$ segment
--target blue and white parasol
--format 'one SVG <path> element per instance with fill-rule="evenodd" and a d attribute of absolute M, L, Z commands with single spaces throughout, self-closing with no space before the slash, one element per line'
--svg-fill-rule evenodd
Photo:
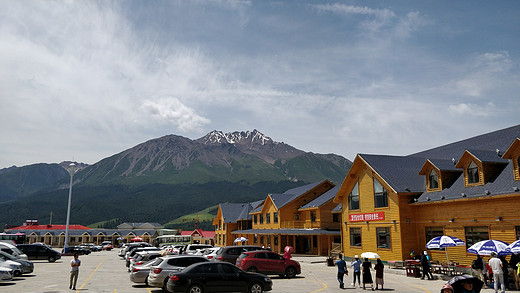
<path fill-rule="evenodd" d="M 450 247 L 461 246 L 465 245 L 465 242 L 460 239 L 456 237 L 450 236 L 446 236 L 442 235 L 444 236 L 439 236 L 432 239 L 426 244 L 426 248 L 429 249 L 434 249 Z M 446 248 L 446 254 L 447 262 L 449 262 L 448 252 Z"/>
<path fill-rule="evenodd" d="M 492 252 L 494 252 L 499 256 L 512 254 L 512 253 L 508 248 L 508 244 L 505 242 L 497 240 L 484 240 L 474 244 L 469 248 L 468 248 L 467 252 L 475 254 L 484 255 L 491 255 Z"/>

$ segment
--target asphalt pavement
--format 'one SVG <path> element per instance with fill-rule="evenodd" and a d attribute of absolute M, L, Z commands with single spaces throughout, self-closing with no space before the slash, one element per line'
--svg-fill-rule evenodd
<path fill-rule="evenodd" d="M 118 255 L 118 250 L 95 252 L 89 255 L 79 257 L 82 261 L 76 291 L 68 289 L 71 256 L 65 256 L 60 260 L 54 263 L 49 263 L 45 261 L 35 261 L 35 269 L 32 274 L 19 277 L 8 283 L 0 283 L 0 292 L 48 293 L 69 292 L 95 293 L 99 292 L 122 293 L 156 293 L 163 292 L 158 288 L 135 284 L 130 281 L 125 263 Z M 302 269 L 302 274 L 292 279 L 287 279 L 276 276 L 271 276 L 273 283 L 273 293 L 277 293 L 356 292 L 365 292 L 370 290 L 351 286 L 352 275 L 345 276 L 345 289 L 340 289 L 336 277 L 337 268 L 326 265 L 326 257 L 306 256 L 297 255 L 292 258 L 300 262 Z M 384 291 L 395 292 L 439 292 L 446 280 L 441 279 L 431 280 L 423 280 L 419 278 L 407 277 L 404 269 L 385 268 L 384 284 Z M 480 292 L 487 293 L 495 292 L 491 289 L 484 289 Z"/>

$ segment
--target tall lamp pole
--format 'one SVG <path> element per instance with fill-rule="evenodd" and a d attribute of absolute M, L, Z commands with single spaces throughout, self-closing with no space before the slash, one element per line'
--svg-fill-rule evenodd
<path fill-rule="evenodd" d="M 72 190 L 73 180 L 73 176 L 75 172 L 75 165 L 76 164 L 72 163 L 69 166 L 68 171 L 70 175 L 70 182 L 68 200 L 67 214 L 66 225 L 65 237 L 64 244 L 64 252 L 67 253 L 68 251 L 68 242 L 69 226 L 70 218 L 71 200 Z"/>

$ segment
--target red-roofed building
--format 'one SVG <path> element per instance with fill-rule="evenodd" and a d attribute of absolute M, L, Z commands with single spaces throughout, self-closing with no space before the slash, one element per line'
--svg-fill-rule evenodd
<path fill-rule="evenodd" d="M 194 243 L 207 244 L 215 245 L 214 244 L 215 231 L 204 231 L 200 229 L 196 229 L 192 231 L 183 231 L 182 230 L 181 235 L 186 236 L 191 236 L 192 238 L 192 242 Z"/>

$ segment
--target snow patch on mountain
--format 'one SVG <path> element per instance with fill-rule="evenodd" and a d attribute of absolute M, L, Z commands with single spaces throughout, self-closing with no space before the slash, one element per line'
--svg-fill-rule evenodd
<path fill-rule="evenodd" d="M 264 145 L 272 143 L 277 144 L 279 143 L 274 141 L 269 137 L 267 136 L 255 129 L 256 130 L 250 131 L 240 131 L 225 133 L 216 130 L 212 131 L 202 138 L 201 139 L 204 144 L 218 144 L 222 143 L 237 144 L 244 144 L 248 143 Z"/>

